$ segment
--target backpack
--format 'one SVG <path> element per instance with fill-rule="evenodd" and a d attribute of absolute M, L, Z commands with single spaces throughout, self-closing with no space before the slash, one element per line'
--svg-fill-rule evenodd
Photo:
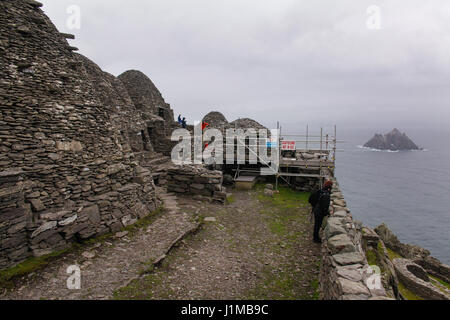
<path fill-rule="evenodd" d="M 313 208 L 317 205 L 321 196 L 321 190 L 315 190 L 310 196 L 308 200 L 308 201 Z"/>

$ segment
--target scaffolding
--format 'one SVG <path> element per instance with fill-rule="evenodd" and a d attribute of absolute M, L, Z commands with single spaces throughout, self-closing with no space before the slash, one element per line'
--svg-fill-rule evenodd
<path fill-rule="evenodd" d="M 291 178 L 296 178 L 298 177 L 319 179 L 321 187 L 324 181 L 334 176 L 336 157 L 337 151 L 341 151 L 337 147 L 337 143 L 344 142 L 337 140 L 337 128 L 335 125 L 333 134 L 325 133 L 322 127 L 320 130 L 320 135 L 311 135 L 308 124 L 306 128 L 306 134 L 283 134 L 281 125 L 277 123 L 278 136 L 277 147 L 279 154 L 279 163 L 278 170 L 272 173 L 276 178 L 276 187 L 278 190 L 279 178 L 290 185 Z M 245 165 L 238 164 L 235 170 L 235 181 L 243 174 L 259 175 L 261 170 L 245 168 Z M 283 150 L 283 143 L 288 141 L 295 144 L 295 150 Z M 270 163 L 259 163 L 264 166 L 270 166 Z M 285 155 L 291 153 L 291 158 Z M 299 145 L 305 146 L 302 148 L 298 148 Z"/>

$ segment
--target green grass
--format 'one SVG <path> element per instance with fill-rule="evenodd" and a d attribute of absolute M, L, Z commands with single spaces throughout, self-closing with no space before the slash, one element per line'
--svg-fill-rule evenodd
<path fill-rule="evenodd" d="M 397 258 L 403 258 L 402 256 L 389 248 L 386 247 L 386 248 L 388 255 L 388 256 L 391 261 Z"/>
<path fill-rule="evenodd" d="M 408 289 L 400 282 L 398 284 L 398 289 L 399 291 L 406 300 L 425 300 Z"/>
<path fill-rule="evenodd" d="M 287 187 L 282 186 L 278 188 L 279 193 L 275 193 L 273 197 L 269 197 L 264 195 L 261 191 L 263 191 L 265 185 L 261 184 L 257 184 L 255 189 L 259 192 L 258 199 L 261 201 L 265 201 L 270 200 L 272 204 L 278 207 L 283 208 L 295 208 L 304 207 L 308 205 L 308 199 L 311 193 L 305 192 L 301 192 L 295 191 Z"/>
<path fill-rule="evenodd" d="M 370 249 L 366 251 L 366 255 L 367 259 L 369 265 L 377 265 L 378 261 L 378 259 L 376 253 L 371 249 Z"/>
<path fill-rule="evenodd" d="M 114 300 L 149 300 L 155 297 L 155 292 L 153 288 L 162 287 L 163 281 L 161 275 L 150 274 L 142 279 L 134 280 L 127 286 L 119 289 L 114 292 L 113 295 Z M 170 288 L 165 287 L 164 293 L 158 292 L 158 295 L 164 299 L 169 299 L 171 294 L 174 294 Z"/>
<path fill-rule="evenodd" d="M 109 233 L 98 237 L 86 240 L 80 243 L 73 243 L 71 247 L 61 251 L 57 251 L 41 257 L 33 257 L 11 268 L 0 271 L 0 286 L 11 288 L 14 286 L 13 280 L 14 280 L 41 269 L 64 254 L 71 252 L 81 251 L 85 247 L 93 245 L 97 243 L 102 243 L 110 239 L 115 235 Z M 148 226 L 154 221 L 159 214 L 163 212 L 163 208 L 159 208 L 151 213 L 147 216 L 139 220 L 134 224 L 123 229 L 123 231 L 128 231 L 131 236 L 139 230 Z"/>
<path fill-rule="evenodd" d="M 308 200 L 310 193 L 300 192 L 294 191 L 287 187 L 279 187 L 279 193 L 275 193 L 273 197 L 264 195 L 265 184 L 257 184 L 252 195 L 264 205 L 260 212 L 264 217 L 271 233 L 275 235 L 278 240 L 274 243 L 272 251 L 281 251 L 292 250 L 293 246 L 298 244 L 298 240 L 303 237 L 303 232 L 299 231 L 293 232 L 289 232 L 293 224 L 301 225 L 307 223 L 309 212 L 305 209 L 309 207 Z M 269 266 L 265 266 L 261 274 L 262 280 L 258 285 L 247 293 L 243 299 L 248 300 L 259 300 L 263 299 L 274 300 L 280 299 L 287 300 L 296 300 L 300 299 L 311 300 L 317 300 L 319 297 L 319 283 L 318 279 L 311 280 L 312 294 L 305 293 L 299 287 L 299 280 L 304 277 L 303 271 L 295 269 L 289 263 L 276 272 Z"/>
<path fill-rule="evenodd" d="M 226 200 L 227 200 L 227 204 L 231 204 L 235 202 L 236 200 L 234 196 L 232 195 L 230 196 L 228 196 Z"/>
<path fill-rule="evenodd" d="M 67 253 L 70 249 L 59 251 L 40 257 L 36 257 L 30 258 L 23 262 L 11 268 L 1 271 L 0 272 L 0 287 L 11 288 L 13 285 L 13 280 L 43 268 L 44 267 L 65 253 Z"/>
<path fill-rule="evenodd" d="M 314 279 L 311 285 L 314 290 L 314 294 L 312 298 L 312 300 L 319 300 L 319 293 L 320 295 L 319 288 L 319 281 L 317 278 L 315 281 Z"/>
<path fill-rule="evenodd" d="M 438 278 L 434 276 L 430 275 L 428 276 L 433 280 L 437 281 L 438 282 L 443 286 L 450 290 L 450 284 L 445 281 Z"/>

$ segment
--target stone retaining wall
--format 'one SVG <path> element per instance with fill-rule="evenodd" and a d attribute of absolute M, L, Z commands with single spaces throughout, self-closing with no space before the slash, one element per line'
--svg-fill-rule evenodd
<path fill-rule="evenodd" d="M 362 224 L 354 220 L 350 214 L 336 180 L 331 194 L 332 202 L 332 210 L 335 212 L 324 222 L 325 226 L 322 236 L 322 262 L 319 274 L 321 298 L 327 300 L 354 300 L 387 299 L 386 293 L 381 285 L 381 289 L 371 289 L 373 282 L 373 271 L 369 266 L 363 248 L 363 241 Z"/>
<path fill-rule="evenodd" d="M 179 166 L 169 170 L 167 175 L 168 183 L 168 191 L 178 193 L 207 197 L 220 202 L 224 203 L 226 199 L 226 189 L 222 186 L 223 180 L 223 173 L 220 171 L 215 171 L 209 170 L 201 166 Z"/>

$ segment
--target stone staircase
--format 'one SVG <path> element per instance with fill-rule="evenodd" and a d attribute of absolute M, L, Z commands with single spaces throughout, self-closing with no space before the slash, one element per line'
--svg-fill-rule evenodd
<path fill-rule="evenodd" d="M 162 200 L 164 208 L 169 212 L 172 213 L 176 213 L 177 211 L 181 209 L 177 206 L 177 196 L 173 193 L 169 193 L 165 187 L 157 187 L 157 196 Z"/>

